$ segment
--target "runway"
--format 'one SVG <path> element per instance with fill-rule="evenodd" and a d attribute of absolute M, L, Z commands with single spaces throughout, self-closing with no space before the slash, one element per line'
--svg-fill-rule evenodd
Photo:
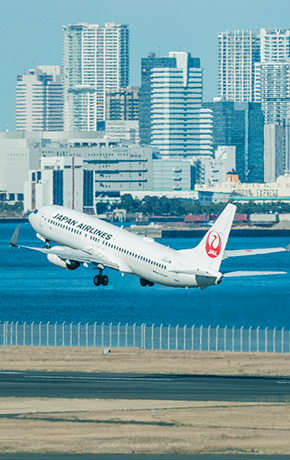
<path fill-rule="evenodd" d="M 183 455 L 177 454 L 110 454 L 37 454 L 23 454 L 0 454 L 0 460 L 81 460 L 127 460 L 131 459 L 140 460 L 254 460 L 265 460 L 265 455 L 229 454 L 220 454 L 214 455 L 200 454 L 202 455 L 188 454 Z M 286 455 L 267 455 L 267 460 L 288 460 L 290 456 Z"/>
<path fill-rule="evenodd" d="M 19 371 L 0 371 L 0 397 L 4 397 L 87 398 L 112 399 L 145 399 L 168 400 L 211 401 L 268 402 L 290 402 L 290 378 L 280 377 L 247 377 L 225 376 L 175 375 L 125 374 L 90 373 Z"/>

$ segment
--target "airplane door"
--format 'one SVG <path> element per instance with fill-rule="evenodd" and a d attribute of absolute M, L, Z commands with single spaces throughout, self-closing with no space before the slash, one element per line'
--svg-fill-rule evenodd
<path fill-rule="evenodd" d="M 47 221 L 48 213 L 49 215 L 49 210 L 48 208 L 44 208 L 41 212 L 39 223 L 40 226 L 43 227 L 45 222 Z"/>
<path fill-rule="evenodd" d="M 178 282 L 180 281 L 179 273 L 174 273 L 174 280 Z M 181 263 L 179 263 L 175 266 L 174 270 L 179 271 L 181 267 Z"/>

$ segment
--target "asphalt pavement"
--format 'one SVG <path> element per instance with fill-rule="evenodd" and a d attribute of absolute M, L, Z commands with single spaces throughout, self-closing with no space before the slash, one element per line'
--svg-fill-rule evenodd
<path fill-rule="evenodd" d="M 0 397 L 40 397 L 121 399 L 146 399 L 167 400 L 212 401 L 267 402 L 290 402 L 290 377 L 247 377 L 225 376 L 175 375 L 123 374 L 60 372 L 12 371 L 0 371 Z"/>
<path fill-rule="evenodd" d="M 0 460 L 134 460 L 208 460 L 282 460 L 286 460 L 290 459 L 290 455 L 280 456 L 282 455 L 270 455 L 265 457 L 265 455 L 236 455 L 232 454 L 202 455 L 198 455 L 190 454 L 186 455 L 172 454 L 138 454 L 132 453 L 130 454 L 72 454 L 74 455 L 66 454 L 0 454 Z"/>

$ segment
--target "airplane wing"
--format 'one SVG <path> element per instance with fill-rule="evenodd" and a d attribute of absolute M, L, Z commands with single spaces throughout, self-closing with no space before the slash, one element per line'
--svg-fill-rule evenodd
<path fill-rule="evenodd" d="M 119 269 L 119 266 L 117 262 L 112 260 L 100 251 L 90 247 L 87 251 L 75 249 L 65 246 L 54 246 L 51 248 L 43 248 L 33 247 L 18 245 L 17 241 L 19 233 L 20 225 L 18 225 L 14 233 L 10 242 L 10 246 L 13 247 L 31 250 L 37 251 L 46 254 L 54 254 L 65 261 L 66 259 L 77 261 L 81 263 L 92 263 L 96 265 L 100 264 L 105 266 L 109 268 Z"/>
<path fill-rule="evenodd" d="M 286 246 L 288 247 L 267 248 L 255 249 L 232 250 L 226 250 L 224 253 L 224 259 L 234 257 L 246 256 L 257 255 L 273 253 L 276 253 L 290 250 L 290 245 Z"/>

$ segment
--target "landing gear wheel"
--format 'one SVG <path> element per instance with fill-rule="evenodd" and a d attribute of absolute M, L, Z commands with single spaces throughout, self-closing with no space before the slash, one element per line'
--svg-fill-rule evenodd
<path fill-rule="evenodd" d="M 148 284 L 147 280 L 146 280 L 142 278 L 140 278 L 140 283 L 142 287 L 148 286 L 146 285 Z"/>
<path fill-rule="evenodd" d="M 101 277 L 101 283 L 103 286 L 107 286 L 109 281 L 108 276 L 105 275 Z"/>
<path fill-rule="evenodd" d="M 154 284 L 155 283 L 149 281 L 147 282 L 148 286 L 152 287 Z"/>
<path fill-rule="evenodd" d="M 93 280 L 94 284 L 97 286 L 99 286 L 101 283 L 101 277 L 98 275 L 96 275 Z"/>

